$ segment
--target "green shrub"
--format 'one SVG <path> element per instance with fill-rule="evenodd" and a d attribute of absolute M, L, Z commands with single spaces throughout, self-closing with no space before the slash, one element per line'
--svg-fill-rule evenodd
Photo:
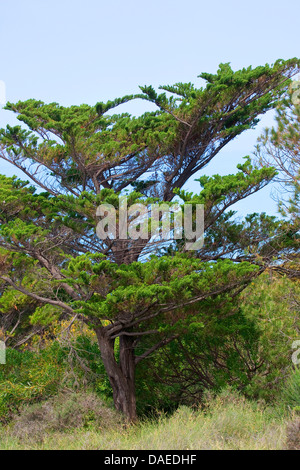
<path fill-rule="evenodd" d="M 21 352 L 16 350 L 8 349 L 7 354 L 7 363 L 0 366 L 0 422 L 7 422 L 15 412 L 19 410 L 22 405 L 46 398 L 56 393 L 60 385 L 64 373 L 63 354 L 57 344 L 53 344 L 50 348 L 42 351 L 38 354 L 31 351 L 25 351 Z"/>
<path fill-rule="evenodd" d="M 7 360 L 5 365 L 0 365 L 0 423 L 6 423 L 25 405 L 43 401 L 58 394 L 64 390 L 74 391 L 90 389 L 102 397 L 105 402 L 111 402 L 112 398 L 111 388 L 100 356 L 97 344 L 85 335 L 75 337 L 71 343 L 63 345 L 56 341 L 51 341 L 44 348 L 37 351 L 27 350 L 22 351 L 11 349 L 7 349 Z"/>

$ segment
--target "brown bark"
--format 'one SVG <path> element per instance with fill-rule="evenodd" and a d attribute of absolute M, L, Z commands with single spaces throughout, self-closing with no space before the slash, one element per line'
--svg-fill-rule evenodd
<path fill-rule="evenodd" d="M 137 418 L 136 407 L 135 378 L 135 358 L 133 344 L 133 339 L 125 336 L 120 336 L 119 355 L 119 361 L 118 363 L 115 357 L 114 344 L 115 340 L 110 338 L 104 328 L 99 328 L 96 332 L 101 355 L 113 392 L 113 398 L 116 409 L 124 414 L 129 422 L 136 422 Z"/>

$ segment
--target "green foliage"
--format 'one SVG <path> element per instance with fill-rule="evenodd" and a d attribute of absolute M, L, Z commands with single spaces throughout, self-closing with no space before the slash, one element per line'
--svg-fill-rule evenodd
<path fill-rule="evenodd" d="M 34 312 L 30 317 L 30 321 L 32 325 L 37 324 L 44 326 L 51 325 L 54 321 L 58 320 L 61 315 L 61 311 L 59 308 L 55 308 L 54 306 L 46 304 L 41 307 L 37 307 Z"/>
<path fill-rule="evenodd" d="M 287 89 L 291 78 L 299 69 L 299 59 L 286 60 L 278 60 L 275 64 L 233 71 L 229 64 L 221 64 L 216 74 L 203 73 L 199 76 L 206 81 L 206 87 L 197 88 L 190 83 L 178 83 L 172 86 L 159 87 L 165 92 L 158 94 L 152 86 L 141 87 L 142 94 L 130 95 L 93 106 L 87 105 L 64 107 L 56 103 L 46 104 L 39 100 L 28 100 L 24 102 L 7 103 L 6 109 L 16 113 L 18 118 L 27 128 L 8 126 L 0 132 L 1 146 L 6 149 L 6 158 L 20 168 L 24 169 L 43 188 L 52 194 L 69 193 L 79 196 L 82 191 L 99 191 L 101 184 L 95 180 L 95 173 L 112 172 L 113 178 L 107 186 L 117 191 L 127 187 L 143 174 L 148 173 L 147 181 L 157 181 L 155 187 L 164 184 L 164 200 L 169 200 L 173 188 L 180 187 L 196 171 L 206 165 L 224 145 L 242 132 L 257 125 L 258 116 L 275 106 L 279 98 Z M 159 110 L 134 118 L 127 113 L 108 115 L 108 111 L 130 100 L 142 98 L 153 102 Z M 154 162 L 159 162 L 161 178 L 157 178 L 158 167 Z M 39 176 L 35 171 L 35 163 L 39 164 Z M 166 167 L 164 159 L 172 156 Z M 30 161 L 34 167 L 27 166 Z"/>
<path fill-rule="evenodd" d="M 292 409 L 299 412 L 300 408 L 300 369 L 296 368 L 290 375 L 287 380 L 282 389 L 282 399 L 285 404 Z"/>
<path fill-rule="evenodd" d="M 299 88 L 298 82 L 294 82 L 296 88 L 291 87 L 279 104 L 276 109 L 276 126 L 269 129 L 265 129 L 264 134 L 259 138 L 256 153 L 258 161 L 262 165 L 273 165 L 278 169 L 279 173 L 277 179 L 286 190 L 285 192 L 279 191 L 279 209 L 282 215 L 290 220 L 295 225 L 294 230 L 299 236 L 300 202 L 300 111 L 299 99 L 297 99 L 297 88 Z"/>
<path fill-rule="evenodd" d="M 64 372 L 64 368 L 62 356 L 62 352 L 55 344 L 48 350 L 42 351 L 38 354 L 28 351 L 21 352 L 9 349 L 7 351 L 7 363 L 0 366 L 0 421 L 6 421 L 25 404 L 34 402 L 51 396 L 58 391 Z"/>
<path fill-rule="evenodd" d="M 195 195 L 192 193 L 188 193 L 184 190 L 175 189 L 175 193 L 181 197 L 185 203 L 192 203 L 203 204 L 206 206 L 214 207 L 223 202 L 223 208 L 227 208 L 229 200 L 231 206 L 233 198 L 240 199 L 247 196 L 250 188 L 257 186 L 259 188 L 268 183 L 275 176 L 276 172 L 274 168 L 264 168 L 260 169 L 254 168 L 249 157 L 245 157 L 245 163 L 237 166 L 239 172 L 234 175 L 224 175 L 226 176 L 215 175 L 211 177 L 203 176 L 195 181 L 199 181 L 201 188 L 203 188 L 199 195 Z"/>
<path fill-rule="evenodd" d="M 99 354 L 97 343 L 86 335 L 76 335 L 68 341 L 59 342 L 52 339 L 42 347 L 28 349 L 25 344 L 22 351 L 7 348 L 7 364 L 0 366 L 0 422 L 7 422 L 26 405 L 41 402 L 65 392 L 73 390 L 78 392 L 79 387 L 83 391 L 87 389 L 92 390 L 107 403 L 111 403 L 112 396 L 111 389 L 104 367 Z"/>
<path fill-rule="evenodd" d="M 99 353 L 99 348 L 97 342 L 86 335 L 82 334 L 77 337 L 76 340 L 71 340 L 73 349 L 76 353 L 72 358 L 72 363 L 78 377 L 82 377 L 82 383 L 86 383 L 88 387 L 101 397 L 106 403 L 111 404 L 112 400 L 112 390 L 103 362 Z"/>
<path fill-rule="evenodd" d="M 141 399 L 140 406 L 143 406 L 145 411 L 154 408 L 174 409 L 180 404 L 194 405 L 202 402 L 206 389 L 217 392 L 230 385 L 244 391 L 250 385 L 255 374 L 259 359 L 259 335 L 254 321 L 245 318 L 243 314 L 229 302 L 222 311 L 218 311 L 216 306 L 210 305 L 206 302 L 202 307 L 201 312 L 202 323 L 191 323 L 186 333 L 182 335 L 180 339 L 171 343 L 146 364 L 141 364 L 137 371 L 137 380 L 139 392 Z"/>
<path fill-rule="evenodd" d="M 266 273 L 252 282 L 238 298 L 219 307 L 212 302 L 204 302 L 197 313 L 202 320 L 204 328 L 198 323 L 194 329 L 193 318 L 193 310 L 190 310 L 190 328 L 175 341 L 151 358 L 145 364 L 141 363 L 137 370 L 137 376 L 139 407 L 144 413 L 156 408 L 171 410 L 180 404 L 192 404 L 202 402 L 206 390 L 219 391 L 230 384 L 248 397 L 278 404 L 290 388 L 292 368 L 292 344 L 298 337 L 300 291 L 298 284 L 286 278 Z M 294 397 L 296 399 L 298 393 L 295 389 Z M 296 387 L 297 370 L 295 376 L 295 388 Z"/>
<path fill-rule="evenodd" d="M 72 301 L 73 308 L 79 312 L 99 319 L 112 321 L 120 315 L 130 315 L 133 320 L 146 305 L 150 309 L 157 309 L 157 305 L 166 310 L 172 310 L 173 306 L 183 305 L 180 316 L 171 325 L 171 330 L 175 328 L 176 322 L 181 329 L 186 321 L 191 322 L 189 310 L 184 308 L 185 302 L 192 302 L 199 297 L 199 301 L 225 291 L 228 284 L 230 290 L 246 282 L 257 272 L 259 268 L 246 262 L 235 264 L 229 260 L 225 260 L 215 263 L 204 263 L 187 255 L 178 254 L 171 258 L 166 256 L 159 258 L 154 257 L 146 263 L 137 262 L 119 266 L 108 261 L 97 255 L 86 254 L 70 261 L 68 269 L 64 270 L 65 282 L 71 285 L 75 284 L 94 291 L 94 295 L 87 301 Z M 213 293 L 211 287 L 214 283 Z"/>
<path fill-rule="evenodd" d="M 245 390 L 249 395 L 270 400 L 277 400 L 280 395 L 283 383 L 287 380 L 292 368 L 292 342 L 298 339 L 299 312 L 299 303 L 300 297 L 299 284 L 285 277 L 281 277 L 274 275 L 266 274 L 249 286 L 243 297 L 241 308 L 245 316 L 255 322 L 259 334 L 258 351 L 258 363 L 261 364 L 257 372 L 254 376 L 251 385 Z"/>

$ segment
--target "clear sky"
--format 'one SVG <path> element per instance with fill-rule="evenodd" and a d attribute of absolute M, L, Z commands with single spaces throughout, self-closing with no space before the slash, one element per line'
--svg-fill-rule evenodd
<path fill-rule="evenodd" d="M 231 66 L 235 69 L 272 63 L 279 58 L 286 59 L 300 56 L 299 34 L 300 0 L 254 0 L 247 2 L 232 0 L 205 1 L 201 0 L 109 0 L 53 0 L 49 2 L 38 0 L 0 0 L 0 42 L 1 46 L 0 79 L 6 84 L 6 99 L 12 102 L 32 98 L 40 99 L 46 102 L 58 102 L 63 105 L 87 103 L 91 105 L 138 91 L 138 85 L 150 84 L 157 86 L 184 81 L 202 84 L 197 77 L 201 72 L 215 73 L 220 62 L 231 62 Z M 250 130 L 239 137 L 224 149 L 202 173 L 231 173 L 246 154 L 252 154 L 256 140 L 264 126 L 273 125 L 272 113 L 265 115 L 256 130 Z M 276 205 L 270 197 L 270 186 L 237 206 L 242 213 L 266 211 L 272 213 L 276 212 Z M 143 102 L 123 105 L 120 109 L 137 115 L 148 109 L 150 105 Z M 15 121 L 9 112 L 0 109 L 0 128 Z M 17 174 L 14 169 L 0 161 L 0 172 L 8 175 Z M 190 182 L 187 187 L 196 190 L 196 183 Z"/>

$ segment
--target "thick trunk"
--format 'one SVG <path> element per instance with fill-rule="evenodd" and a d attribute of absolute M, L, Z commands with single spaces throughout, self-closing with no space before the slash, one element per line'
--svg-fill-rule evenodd
<path fill-rule="evenodd" d="M 137 421 L 136 406 L 135 383 L 135 363 L 134 350 L 132 344 L 132 339 L 125 336 L 120 336 L 120 352 L 119 363 L 115 360 L 114 345 L 114 341 L 107 336 L 105 330 L 101 328 L 96 331 L 100 350 L 102 358 L 113 392 L 114 403 L 117 410 L 125 414 L 126 418 L 131 422 Z"/>

